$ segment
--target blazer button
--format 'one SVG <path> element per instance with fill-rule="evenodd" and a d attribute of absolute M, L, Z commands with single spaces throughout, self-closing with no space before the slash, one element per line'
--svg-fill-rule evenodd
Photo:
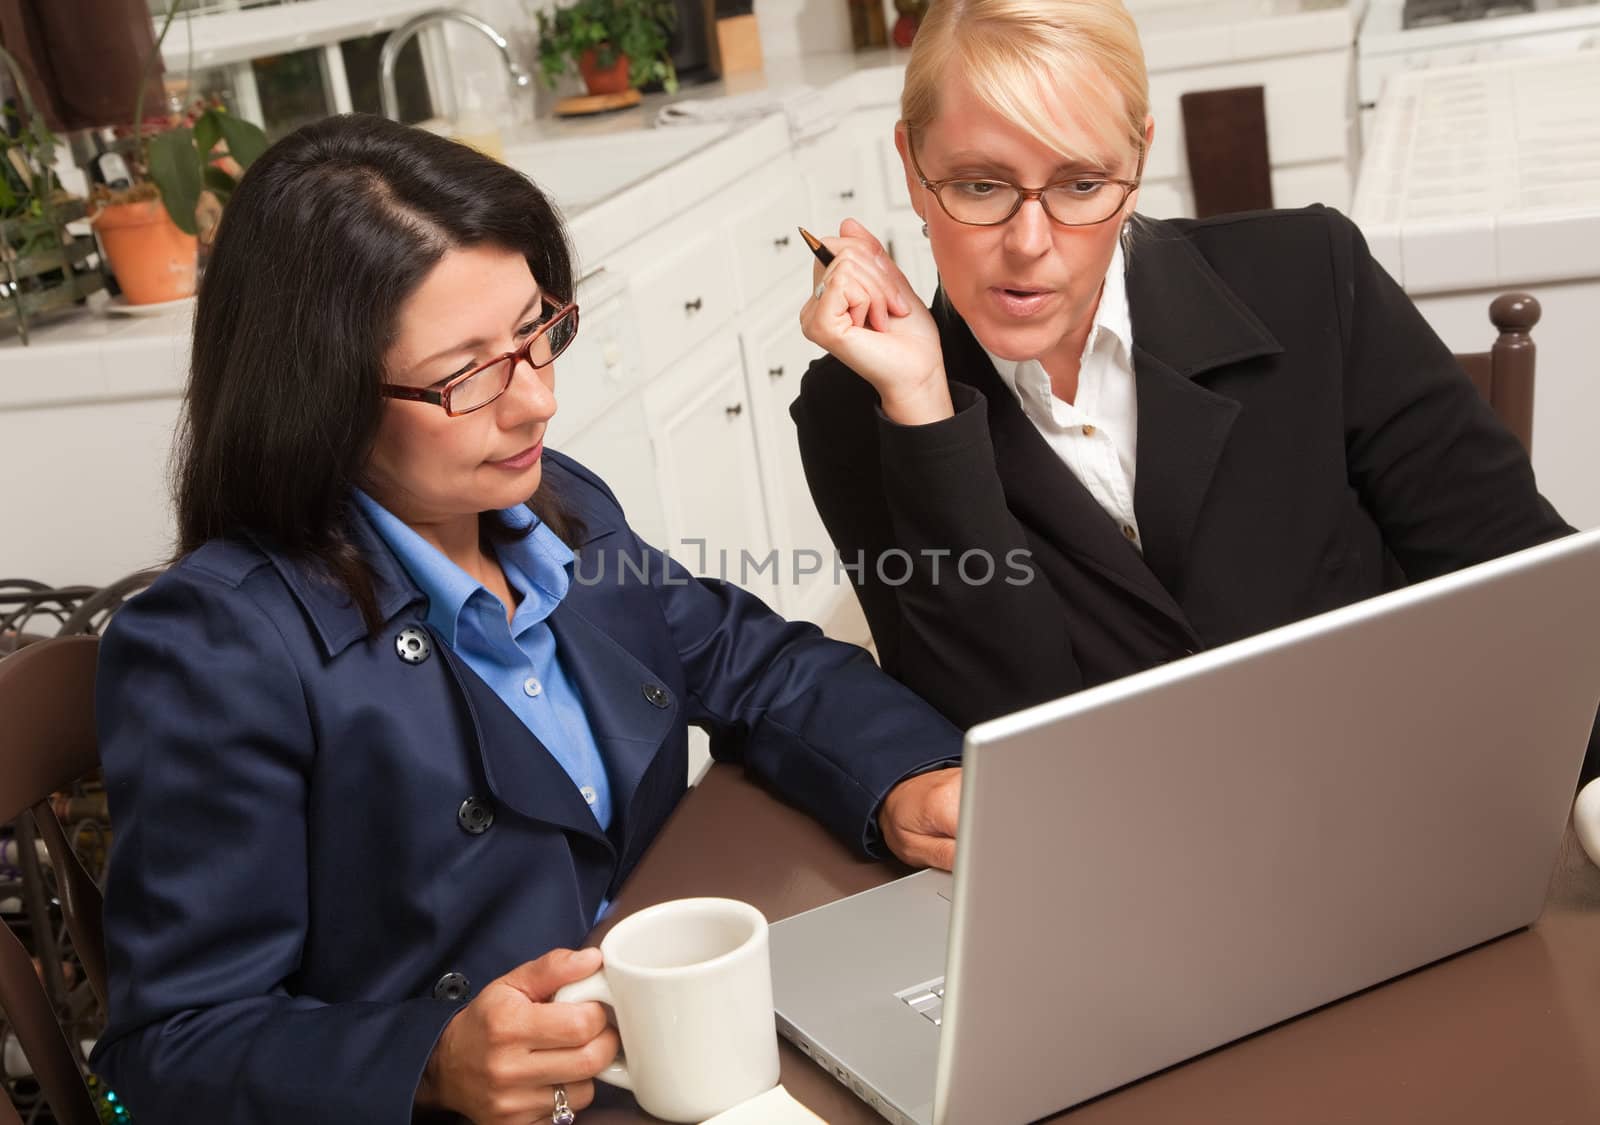
<path fill-rule="evenodd" d="M 490 828 L 495 818 L 493 806 L 488 802 L 474 796 L 463 801 L 458 809 L 458 825 L 470 835 L 480 835 Z"/>
<path fill-rule="evenodd" d="M 643 687 L 643 693 L 648 702 L 657 708 L 664 709 L 669 706 L 670 697 L 666 690 L 658 684 L 646 683 Z"/>
<path fill-rule="evenodd" d="M 419 664 L 427 660 L 431 654 L 431 643 L 425 630 L 415 627 L 406 627 L 397 634 L 395 643 L 397 654 L 403 662 L 413 665 Z"/>
<path fill-rule="evenodd" d="M 466 999 L 470 991 L 470 982 L 466 976 L 457 972 L 447 972 L 439 978 L 432 991 L 432 998 L 438 1001 L 457 1002 Z"/>

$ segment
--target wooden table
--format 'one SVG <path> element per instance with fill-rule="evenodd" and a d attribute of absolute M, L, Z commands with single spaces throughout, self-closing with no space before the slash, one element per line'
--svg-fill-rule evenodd
<path fill-rule="evenodd" d="M 1102 1096 L 1056 1118 L 1077 1125 L 1147 1125 L 1170 1122 L 1240 1125 L 1539 1125 L 1600 1123 L 1600 870 L 1590 864 L 1569 831 L 1543 915 L 1534 926 L 1314 1011 Z M 683 802 L 617 898 L 610 921 L 662 900 L 706 894 L 750 901 L 774 921 L 906 874 L 900 866 L 859 860 L 813 822 L 765 792 L 732 766 L 715 765 Z M 781 1042 L 781 1080 L 793 1095 L 833 1125 L 877 1124 L 883 1120 L 788 1043 Z M 595 1105 L 581 1114 L 582 1125 L 653 1121 L 624 1093 L 602 1085 Z"/>

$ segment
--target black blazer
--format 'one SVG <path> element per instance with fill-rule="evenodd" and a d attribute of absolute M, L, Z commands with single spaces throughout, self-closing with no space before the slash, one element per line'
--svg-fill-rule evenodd
<path fill-rule="evenodd" d="M 1537 491 L 1529 461 L 1398 286 L 1374 263 L 1356 226 L 1335 211 L 1316 207 L 1191 221 L 1139 221 L 1128 250 L 1126 281 L 1133 325 L 1138 429 L 1134 503 L 1144 550 L 1136 549 L 1041 437 L 960 317 L 941 299 L 934 303 L 956 415 L 943 422 L 907 428 L 883 417 L 872 387 L 831 355 L 811 365 L 792 410 L 810 489 L 844 563 L 850 571 L 885 667 L 961 727 L 1565 534 L 1571 530 Z M 1600 772 L 1599 739 L 1592 741 L 1584 776 Z"/>

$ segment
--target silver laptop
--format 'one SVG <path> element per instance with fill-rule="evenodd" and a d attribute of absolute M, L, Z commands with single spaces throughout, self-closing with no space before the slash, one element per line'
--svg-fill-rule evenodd
<path fill-rule="evenodd" d="M 892 1121 L 931 1125 L 1031 1121 L 1273 1024 L 1534 921 L 1545 899 L 1600 693 L 1600 532 L 1588 532 L 1389 594 L 974 727 L 967 736 L 956 878 L 928 871 L 781 922 L 770 930 L 779 1030 Z"/>

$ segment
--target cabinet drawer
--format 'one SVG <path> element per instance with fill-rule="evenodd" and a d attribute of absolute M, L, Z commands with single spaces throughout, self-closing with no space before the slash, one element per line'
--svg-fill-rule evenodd
<path fill-rule="evenodd" d="M 848 216 L 870 223 L 878 210 L 877 169 L 848 135 L 828 138 L 809 151 L 803 150 L 796 154 L 799 165 L 807 170 L 805 180 L 811 197 L 810 204 L 816 225 L 806 224 L 816 234 L 836 235 L 840 222 Z"/>
<path fill-rule="evenodd" d="M 753 302 L 784 279 L 791 283 L 796 295 L 796 310 L 804 299 L 813 259 L 797 231 L 797 226 L 810 220 L 803 185 L 792 181 L 772 200 L 735 217 L 729 224 L 734 260 L 739 271 L 745 304 Z"/>
<path fill-rule="evenodd" d="M 686 364 L 654 381 L 645 389 L 643 400 L 667 526 L 666 549 L 691 572 L 726 579 L 756 592 L 771 605 L 776 602 L 775 580 L 768 560 L 772 547 L 766 521 L 752 420 L 737 340 L 719 340 L 698 352 L 692 369 Z"/>
<path fill-rule="evenodd" d="M 658 372 L 729 320 L 738 308 L 738 289 L 722 231 L 715 227 L 691 239 L 658 262 L 640 268 L 629 282 L 637 317 L 645 377 Z"/>
<path fill-rule="evenodd" d="M 552 422 L 553 444 L 562 449 L 559 439 L 585 428 L 641 379 L 636 320 L 626 287 L 612 278 L 606 286 L 597 284 L 580 289 L 581 325 L 579 335 L 569 350 L 556 362 L 556 392 L 559 410 Z"/>

